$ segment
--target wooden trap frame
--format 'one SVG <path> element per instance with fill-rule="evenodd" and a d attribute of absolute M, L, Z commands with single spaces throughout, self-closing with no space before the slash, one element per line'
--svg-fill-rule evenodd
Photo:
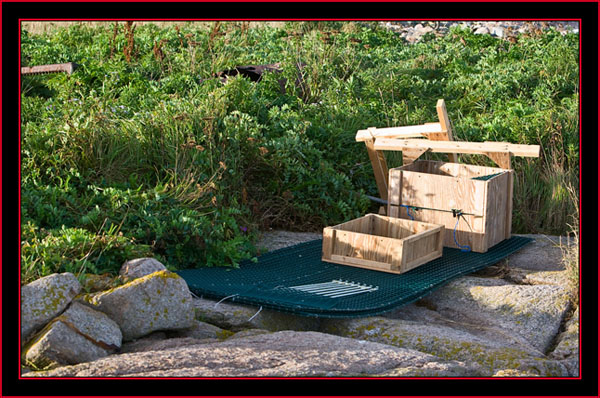
<path fill-rule="evenodd" d="M 438 99 L 436 106 L 439 121 L 420 125 L 384 128 L 369 127 L 365 130 L 359 130 L 355 137 L 357 142 L 364 142 L 372 165 L 380 197 L 384 201 L 388 202 L 389 180 L 389 171 L 383 150 L 401 151 L 404 165 L 410 164 L 426 152 L 447 153 L 451 163 L 458 163 L 458 153 L 467 154 L 478 154 L 485 155 L 503 169 L 511 169 L 511 156 L 539 157 L 540 145 L 520 145 L 501 142 L 476 142 L 454 141 L 452 129 L 444 99 Z M 386 214 L 385 206 L 380 208 L 380 214 Z"/>

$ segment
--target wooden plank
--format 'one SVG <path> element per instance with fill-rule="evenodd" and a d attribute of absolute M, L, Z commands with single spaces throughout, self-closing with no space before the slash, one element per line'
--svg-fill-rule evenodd
<path fill-rule="evenodd" d="M 418 258 L 405 264 L 402 270 L 404 272 L 405 272 L 417 267 L 437 258 L 441 257 L 441 253 L 437 252 L 434 252 Z"/>
<path fill-rule="evenodd" d="M 459 209 L 466 213 L 482 216 L 485 204 L 484 199 L 486 181 L 477 180 L 430 174 L 411 172 L 404 171 L 402 174 L 400 204 L 404 205 L 422 207 L 429 209 L 436 209 L 450 211 L 453 209 Z M 440 224 L 437 222 L 427 220 L 428 223 Z"/>
<path fill-rule="evenodd" d="M 510 188 L 509 186 L 512 179 L 512 173 L 504 173 L 503 175 L 497 176 L 489 180 L 487 185 L 488 189 L 487 198 L 487 211 L 485 223 L 486 223 L 486 246 L 490 247 L 506 239 L 507 227 L 510 231 L 510 228 L 507 224 L 509 217 L 508 213 L 512 212 L 511 207 L 512 197 L 508 196 Z M 512 216 L 510 216 L 510 221 L 512 220 Z"/>
<path fill-rule="evenodd" d="M 394 150 L 399 151 L 428 149 L 432 152 L 441 153 L 447 153 L 452 152 L 468 154 L 481 154 L 486 155 L 489 153 L 509 153 L 514 156 L 533 157 L 539 157 L 539 145 L 533 145 L 505 144 L 457 141 L 437 141 L 409 139 L 404 140 L 394 139 L 386 139 L 382 138 L 375 141 L 374 146 L 374 150 Z"/>
<path fill-rule="evenodd" d="M 403 170 L 419 172 L 431 174 L 451 176 L 459 178 L 471 178 L 506 172 L 507 170 L 495 167 L 488 167 L 464 164 L 449 163 L 445 162 L 429 160 L 419 160 L 410 165 L 395 168 L 390 171 L 390 176 L 394 170 Z M 389 184 L 393 184 L 391 180 Z"/>
<path fill-rule="evenodd" d="M 375 177 L 376 182 L 381 199 L 387 200 L 388 194 L 388 169 L 386 160 L 384 154 L 374 148 L 374 143 L 373 138 L 365 141 L 366 148 L 372 165 Z"/>
<path fill-rule="evenodd" d="M 369 260 L 359 259 L 351 257 L 345 256 L 336 255 L 332 255 L 331 260 L 323 260 L 326 261 L 346 265 L 350 264 L 358 267 L 365 268 L 373 270 L 393 272 L 392 269 L 392 265 L 387 263 Z M 397 273 L 402 273 L 400 272 L 394 272 Z"/>
<path fill-rule="evenodd" d="M 388 208 L 387 213 L 388 211 L 388 216 L 394 218 L 398 218 L 399 216 L 399 212 L 400 208 L 401 207 L 390 204 L 388 204 Z"/>
<path fill-rule="evenodd" d="M 441 127 L 444 133 L 437 135 L 430 134 L 428 138 L 431 140 L 453 141 L 453 134 L 445 103 L 444 99 L 439 99 L 436 105 L 436 109 Z M 447 155 L 451 162 L 458 163 L 458 157 L 456 153 L 451 153 Z"/>
<path fill-rule="evenodd" d="M 508 200 L 506 213 L 505 234 L 505 239 L 509 239 L 511 236 L 512 223 L 513 201 L 514 172 L 512 169 L 509 173 L 507 185 L 507 202 Z"/>
<path fill-rule="evenodd" d="M 322 260 L 330 259 L 333 251 L 335 238 L 335 229 L 327 227 L 323 229 Z"/>
<path fill-rule="evenodd" d="M 404 242 L 410 242 L 417 241 L 421 239 L 440 232 L 440 231 L 442 227 L 438 226 L 439 227 L 431 227 L 433 228 L 427 230 L 410 236 L 404 239 Z"/>
<path fill-rule="evenodd" d="M 360 142 L 375 138 L 410 138 L 427 136 L 429 134 L 442 133 L 443 130 L 440 123 L 428 123 L 423 125 L 405 126 L 398 127 L 380 128 L 371 127 L 367 129 L 358 131 L 355 137 L 356 141 Z"/>
<path fill-rule="evenodd" d="M 397 240 L 388 238 L 375 236 L 363 233 L 357 233 L 337 230 L 336 235 L 335 247 L 333 254 L 367 260 L 383 262 L 391 264 L 391 250 L 398 242 Z"/>
<path fill-rule="evenodd" d="M 402 174 L 403 170 L 399 169 L 400 168 L 396 168 L 389 171 L 389 194 L 387 199 L 389 204 L 399 205 L 400 203 Z"/>
<path fill-rule="evenodd" d="M 52 73 L 57 73 L 64 72 L 70 75 L 76 70 L 79 65 L 72 62 L 68 62 L 70 63 L 54 64 L 43 65 L 28 67 L 21 67 L 21 74 L 26 75 L 30 75 Z"/>

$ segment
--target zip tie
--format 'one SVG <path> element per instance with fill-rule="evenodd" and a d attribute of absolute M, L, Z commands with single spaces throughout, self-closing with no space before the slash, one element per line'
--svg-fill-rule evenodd
<path fill-rule="evenodd" d="M 249 318 L 247 322 L 253 321 L 251 320 L 253 319 L 261 312 L 263 307 L 261 305 L 257 313 L 255 314 L 250 318 Z"/>
<path fill-rule="evenodd" d="M 237 294 L 233 294 L 235 295 L 231 295 L 226 297 L 222 299 L 218 302 L 214 305 L 215 310 L 218 305 L 219 304 L 225 300 L 229 298 L 232 298 L 239 295 Z"/>
<path fill-rule="evenodd" d="M 459 244 L 456 238 L 456 232 L 461 216 L 463 215 L 461 210 L 456 209 L 452 209 L 453 216 L 457 218 L 457 222 L 456 223 L 453 232 L 454 243 L 460 248 L 462 252 L 470 252 L 471 250 L 470 246 L 466 245 L 463 245 L 465 246 Z"/>
<path fill-rule="evenodd" d="M 416 209 L 417 208 L 412 206 L 406 205 L 400 205 L 401 207 L 405 207 L 406 209 L 407 214 L 410 219 L 413 220 L 414 220 L 414 216 L 411 215 L 409 211 L 410 208 Z"/>

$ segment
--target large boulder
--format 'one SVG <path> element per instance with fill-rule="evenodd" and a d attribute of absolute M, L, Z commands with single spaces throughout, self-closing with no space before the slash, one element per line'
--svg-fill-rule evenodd
<path fill-rule="evenodd" d="M 123 333 L 123 340 L 128 341 L 148 334 L 154 331 L 162 330 L 185 329 L 193 326 L 194 312 L 191 294 L 185 281 L 175 273 L 164 270 L 155 272 L 113 289 L 92 295 L 86 295 L 82 299 L 96 309 L 105 313 L 118 324 Z"/>
<path fill-rule="evenodd" d="M 40 329 L 52 319 L 64 311 L 71 301 L 81 291 L 81 286 L 77 278 L 71 273 L 56 273 L 39 279 L 21 287 L 21 339 L 22 345 L 26 343 L 33 333 Z"/>
<path fill-rule="evenodd" d="M 545 360 L 542 353 L 525 344 L 519 339 L 515 339 L 510 336 L 502 336 L 502 330 L 490 330 L 484 327 L 478 329 L 473 327 L 463 329 L 449 321 L 447 325 L 435 323 L 378 317 L 334 320 L 324 320 L 321 331 L 351 338 L 376 342 L 415 350 L 433 355 L 447 361 L 455 360 L 480 365 L 484 376 L 492 376 L 499 369 L 514 369 L 534 373 L 540 376 L 562 376 L 566 374 L 566 368 L 557 361 Z"/>
<path fill-rule="evenodd" d="M 166 270 L 165 266 L 154 258 L 140 258 L 128 261 L 123 264 L 118 274 L 126 280 L 130 280 L 142 277 L 158 271 Z"/>
<path fill-rule="evenodd" d="M 24 357 L 27 364 L 38 369 L 91 361 L 104 357 L 116 351 L 121 347 L 122 335 L 118 325 L 103 313 L 74 302 L 69 307 L 63 314 L 56 318 L 41 331 L 25 349 Z"/>
<path fill-rule="evenodd" d="M 282 331 L 211 343 L 186 339 L 176 342 L 168 342 L 171 347 L 167 349 L 117 355 L 90 363 L 66 367 L 47 372 L 31 372 L 24 376 L 79 377 L 202 377 L 273 377 L 350 376 L 400 375 L 405 376 L 478 376 L 479 368 L 455 361 L 444 361 L 431 355 L 408 349 L 314 332 Z"/>

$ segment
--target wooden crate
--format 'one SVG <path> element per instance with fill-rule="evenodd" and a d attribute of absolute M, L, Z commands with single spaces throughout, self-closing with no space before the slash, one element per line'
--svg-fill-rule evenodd
<path fill-rule="evenodd" d="M 322 260 L 329 262 L 387 272 L 400 274 L 441 256 L 443 247 L 443 226 L 434 225 L 429 223 L 406 220 L 373 214 L 369 214 L 363 217 L 331 227 L 323 228 L 323 241 Z"/>
<path fill-rule="evenodd" d="M 415 162 L 389 171 L 388 216 L 408 219 L 412 216 L 416 220 L 445 226 L 444 247 L 457 247 L 453 234 L 457 220 L 451 209 L 458 209 L 464 213 L 456 229 L 456 241 L 462 246 L 468 245 L 475 252 L 485 252 L 494 245 L 510 237 L 512 218 L 513 170 L 425 160 L 419 160 Z M 486 180 L 475 180 L 474 177 L 488 176 L 498 174 Z M 422 208 L 417 210 L 404 208 L 400 205 Z"/>

